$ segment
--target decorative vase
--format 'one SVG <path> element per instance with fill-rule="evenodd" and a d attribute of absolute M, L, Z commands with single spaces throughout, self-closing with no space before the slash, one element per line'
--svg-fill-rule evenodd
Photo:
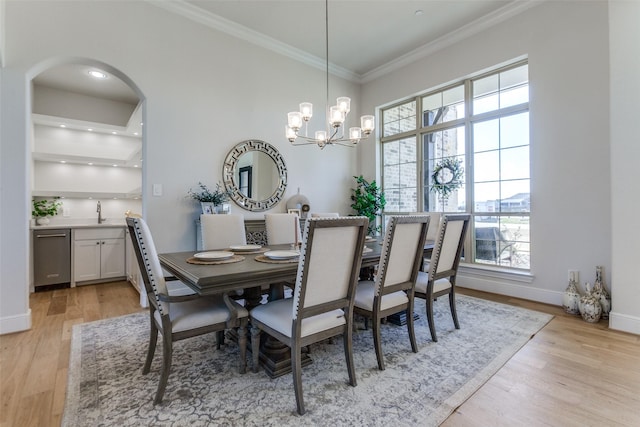
<path fill-rule="evenodd" d="M 579 309 L 582 319 L 590 323 L 596 323 L 600 320 L 602 313 L 602 308 L 600 304 L 599 297 L 594 296 L 591 291 L 589 282 L 585 284 L 586 294 L 580 298 Z"/>
<path fill-rule="evenodd" d="M 48 217 L 38 217 L 36 220 L 36 224 L 41 225 L 48 225 L 50 221 Z"/>
<path fill-rule="evenodd" d="M 581 296 L 577 287 L 576 281 L 575 281 L 573 276 L 569 279 L 569 284 L 566 289 L 563 298 L 563 307 L 565 311 L 570 314 L 576 315 L 580 314 L 579 308 L 579 304 Z"/>
<path fill-rule="evenodd" d="M 217 213 L 216 208 L 216 206 L 211 202 L 201 202 L 202 213 L 205 214 L 213 214 Z"/>
<path fill-rule="evenodd" d="M 606 289 L 604 279 L 603 270 L 603 266 L 596 266 L 596 279 L 594 285 L 594 294 L 598 299 L 600 304 L 602 308 L 602 319 L 609 319 L 609 313 L 611 310 L 611 298 L 609 294 Z M 597 291 L 597 296 L 595 294 Z"/>

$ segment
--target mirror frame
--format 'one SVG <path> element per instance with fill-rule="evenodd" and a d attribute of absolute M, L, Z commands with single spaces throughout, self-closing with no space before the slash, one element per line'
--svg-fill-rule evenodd
<path fill-rule="evenodd" d="M 264 211 L 270 209 L 279 203 L 282 199 L 286 190 L 287 182 L 287 172 L 285 163 L 283 158 L 276 148 L 265 141 L 255 140 L 246 140 L 239 143 L 229 152 L 224 162 L 223 169 L 223 181 L 225 188 L 230 194 L 231 197 L 237 205 L 246 210 L 254 212 Z M 236 170 L 240 157 L 244 154 L 253 151 L 261 152 L 268 155 L 274 162 L 277 168 L 279 177 L 277 187 L 269 198 L 262 200 L 257 200 L 247 197 L 240 191 L 239 186 L 235 179 Z"/>

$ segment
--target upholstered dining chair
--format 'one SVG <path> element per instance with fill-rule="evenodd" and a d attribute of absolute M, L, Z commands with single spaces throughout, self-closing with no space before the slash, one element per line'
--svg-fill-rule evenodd
<path fill-rule="evenodd" d="M 254 370 L 257 370 L 259 359 L 259 333 L 263 331 L 290 347 L 293 379 L 297 408 L 297 412 L 302 416 L 305 412 L 301 375 L 301 349 L 305 346 L 338 335 L 343 334 L 345 355 L 350 385 L 357 386 L 352 349 L 353 297 L 361 264 L 363 247 L 369 220 L 365 217 L 343 217 L 341 218 L 311 218 L 306 221 L 302 247 L 293 297 L 272 301 L 254 308 L 250 313 L 252 326 L 251 335 Z"/>
<path fill-rule="evenodd" d="M 202 214 L 200 218 L 202 237 L 203 250 L 224 249 L 232 245 L 242 245 L 246 244 L 246 235 L 244 221 L 244 216 L 240 214 Z"/>
<path fill-rule="evenodd" d="M 448 295 L 450 308 L 455 328 L 460 329 L 456 308 L 455 297 L 455 289 L 457 273 L 464 244 L 465 237 L 470 219 L 470 215 L 445 215 L 440 224 L 436 241 L 427 272 L 419 272 L 415 289 L 415 297 L 426 299 L 426 313 L 432 340 L 437 343 L 437 337 L 433 315 L 433 301 L 440 296 Z"/>
<path fill-rule="evenodd" d="M 298 215 L 286 213 L 271 213 L 265 215 L 266 240 L 268 245 L 289 244 L 302 241 L 301 236 L 301 229 Z"/>
<path fill-rule="evenodd" d="M 418 352 L 415 336 L 413 309 L 414 304 L 413 294 L 418 272 L 422 262 L 425 241 L 430 220 L 429 216 L 391 216 L 387 225 L 377 272 L 373 281 L 360 281 L 356 289 L 354 308 L 354 313 L 359 314 L 372 319 L 374 343 L 378 366 L 381 371 L 385 369 L 384 359 L 381 342 L 381 320 L 390 315 L 401 312 L 406 311 L 407 325 L 412 351 Z"/>
<path fill-rule="evenodd" d="M 229 328 L 237 328 L 239 351 L 239 371 L 243 374 L 246 370 L 246 356 L 248 313 L 245 308 L 229 299 L 227 295 L 204 297 L 197 294 L 185 295 L 170 295 L 168 290 L 150 231 L 144 220 L 140 218 L 127 218 L 126 220 L 148 297 L 150 318 L 150 335 L 148 351 L 142 374 L 148 374 L 153 360 L 159 331 L 162 335 L 163 351 L 161 375 L 153 404 L 161 404 L 171 368 L 173 344 L 176 341 L 212 332 L 219 332 Z"/>

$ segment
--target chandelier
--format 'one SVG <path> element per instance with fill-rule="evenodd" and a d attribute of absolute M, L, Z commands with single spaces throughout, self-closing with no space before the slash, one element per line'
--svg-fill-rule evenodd
<path fill-rule="evenodd" d="M 353 147 L 360 141 L 367 138 L 374 129 L 374 115 L 365 115 L 361 117 L 360 127 L 350 127 L 345 136 L 345 122 L 350 109 L 350 97 L 338 97 L 336 105 L 329 107 L 329 62 L 328 13 L 328 0 L 325 0 L 325 37 L 326 59 L 326 90 L 327 120 L 326 129 L 316 131 L 313 138 L 308 136 L 308 123 L 313 115 L 313 105 L 309 102 L 303 102 L 299 104 L 300 111 L 288 112 L 288 124 L 286 128 L 286 138 L 294 145 L 305 145 L 316 144 L 322 149 L 328 145 L 339 145 Z M 304 135 L 298 133 L 304 125 Z"/>

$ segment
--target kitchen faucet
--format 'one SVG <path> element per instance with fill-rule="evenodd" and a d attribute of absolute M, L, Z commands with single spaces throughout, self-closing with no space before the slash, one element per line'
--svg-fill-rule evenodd
<path fill-rule="evenodd" d="M 97 203 L 98 222 L 98 224 L 102 224 L 102 222 L 106 219 L 101 216 L 101 203 L 99 200 Z"/>

